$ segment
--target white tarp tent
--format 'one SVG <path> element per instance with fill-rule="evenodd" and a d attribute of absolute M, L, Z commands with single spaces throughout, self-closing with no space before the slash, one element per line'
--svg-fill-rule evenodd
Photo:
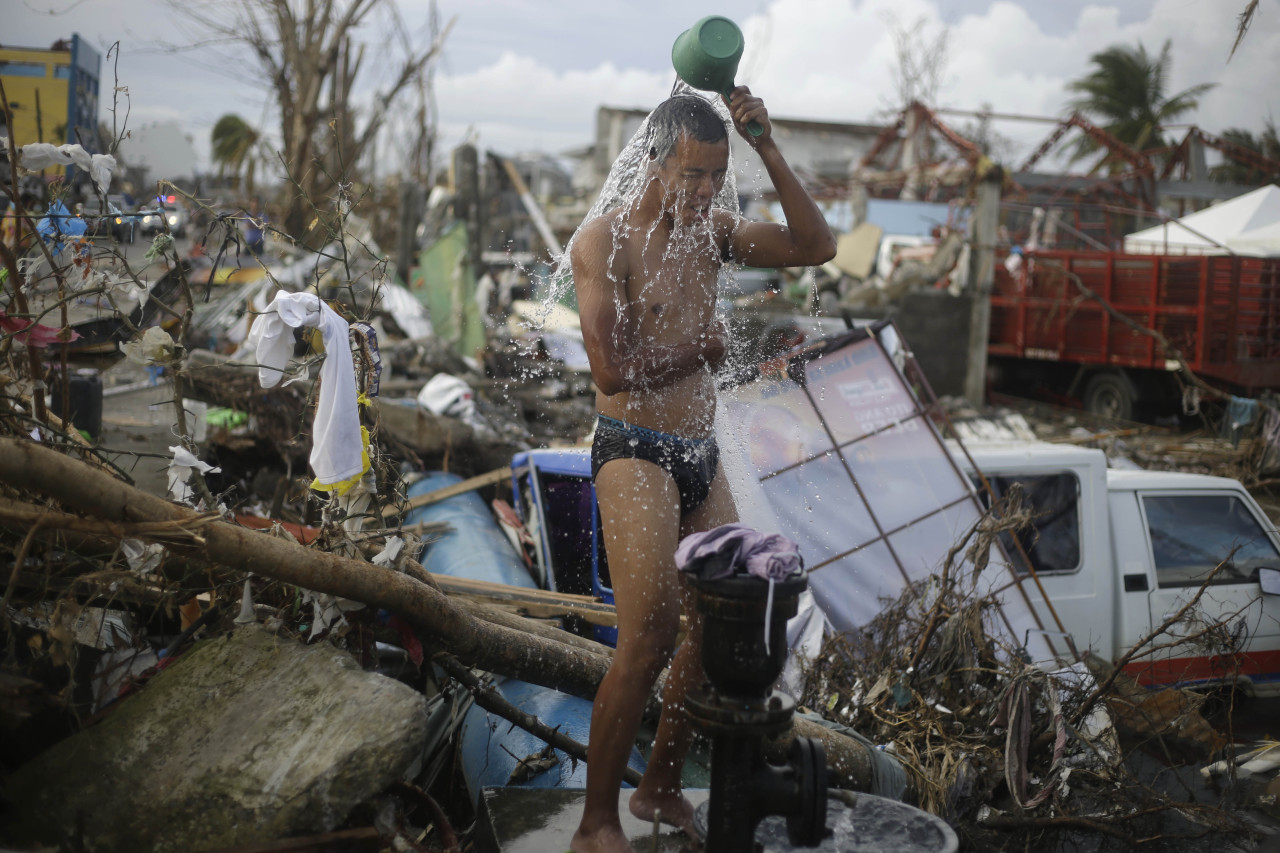
<path fill-rule="evenodd" d="M 1124 242 L 1125 252 L 1137 254 L 1237 254 L 1255 256 L 1280 256 L 1280 188 L 1270 185 L 1175 220 L 1126 235 Z"/>

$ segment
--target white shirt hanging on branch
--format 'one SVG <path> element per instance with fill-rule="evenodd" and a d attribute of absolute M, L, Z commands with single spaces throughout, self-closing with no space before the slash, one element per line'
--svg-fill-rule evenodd
<path fill-rule="evenodd" d="M 256 354 L 260 384 L 265 388 L 273 387 L 281 382 L 293 345 L 291 329 L 303 326 L 320 329 L 326 355 L 319 374 L 320 388 L 312 429 L 313 444 L 309 459 L 316 480 L 312 488 L 341 491 L 349 482 L 359 478 L 369 465 L 365 436 L 360 425 L 354 369 L 350 347 L 348 323 L 315 294 L 280 292 L 253 325 L 247 343 Z"/>

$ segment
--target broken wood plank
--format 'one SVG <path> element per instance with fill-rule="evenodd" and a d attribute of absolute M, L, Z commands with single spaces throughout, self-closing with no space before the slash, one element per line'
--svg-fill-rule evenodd
<path fill-rule="evenodd" d="M 450 596 L 450 600 L 460 610 L 478 619 L 554 641 L 559 644 L 572 646 L 611 659 L 613 654 L 612 648 L 566 630 L 548 621 L 528 618 L 517 614 L 515 605 L 501 605 L 485 602 L 466 596 Z"/>
<path fill-rule="evenodd" d="M 616 610 L 612 605 L 601 602 L 593 596 L 563 593 L 432 573 L 431 577 L 446 594 L 468 596 L 483 601 L 514 604 L 526 610 L 531 616 L 577 615 L 592 624 L 615 628 L 617 624 Z"/>
<path fill-rule="evenodd" d="M 602 627 L 617 627 L 616 613 L 606 613 L 574 606 L 531 601 L 514 601 L 510 600 L 496 601 L 486 596 L 461 593 L 449 593 L 455 596 L 471 599 L 480 603 L 486 603 L 493 607 L 498 607 L 528 618 L 545 619 L 552 619 L 570 616 L 575 616 L 590 624 Z"/>
<path fill-rule="evenodd" d="M 512 468 L 499 468 L 455 484 L 410 499 L 400 506 L 390 505 L 382 511 L 384 519 L 397 515 L 405 515 L 413 509 L 431 505 L 452 497 L 501 482 L 512 475 Z"/>
<path fill-rule="evenodd" d="M 511 585 L 498 582 L 449 575 L 431 572 L 430 576 L 434 579 L 441 589 L 451 593 L 471 593 L 506 599 L 519 598 L 549 602 L 562 602 L 613 609 L 612 605 L 602 603 L 596 596 L 559 592 L 538 588 Z"/>
<path fill-rule="evenodd" d="M 1047 439 L 1049 443 L 1078 445 L 1089 443 L 1089 442 L 1151 434 L 1152 430 L 1146 427 L 1107 430 L 1095 433 L 1091 432 L 1085 435 L 1075 435 L 1063 436 Z"/>

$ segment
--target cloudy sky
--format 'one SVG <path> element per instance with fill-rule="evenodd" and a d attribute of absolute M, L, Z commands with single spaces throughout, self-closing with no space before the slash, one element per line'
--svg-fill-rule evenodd
<path fill-rule="evenodd" d="M 1253 27 L 1233 59 L 1227 61 L 1242 0 L 718 0 L 436 0 L 442 22 L 454 21 L 434 80 L 439 122 L 446 147 L 472 134 L 481 146 L 508 154 L 532 150 L 558 152 L 590 143 L 598 106 L 651 107 L 671 88 L 670 47 L 676 36 L 704 14 L 725 14 L 740 23 L 748 41 L 738 78 L 763 97 L 775 116 L 865 123 L 882 120 L 894 102 L 895 31 L 916 26 L 930 44 L 945 30 L 949 46 L 937 102 L 942 107 L 1047 116 L 1063 115 L 1068 97 L 1064 84 L 1087 73 L 1089 55 L 1116 43 L 1143 44 L 1154 54 L 1167 39 L 1172 43 L 1171 93 L 1204 81 L 1218 84 L 1186 120 L 1216 133 L 1233 126 L 1256 131 L 1280 112 L 1280 89 L 1274 85 L 1280 53 L 1280 0 L 1261 0 Z M 254 76 L 252 63 L 228 45 L 199 47 L 201 32 L 162 0 L 7 0 L 3 40 L 6 45 L 44 46 L 75 31 L 104 51 L 119 41 L 119 60 L 104 68 L 104 104 L 113 70 L 128 90 L 132 126 L 171 120 L 179 122 L 206 159 L 209 131 L 219 115 L 236 111 L 256 126 L 272 127 L 267 86 Z M 372 49 L 365 61 L 371 85 L 391 72 L 385 15 L 360 31 Z M 1016 145 L 1010 157 L 1024 154 L 1052 129 L 1046 124 L 1004 121 L 995 128 Z M 394 0 L 411 37 L 426 41 L 430 0 Z M 968 121 L 959 115 L 945 117 L 958 127 Z M 211 0 L 180 0 L 189 7 Z"/>

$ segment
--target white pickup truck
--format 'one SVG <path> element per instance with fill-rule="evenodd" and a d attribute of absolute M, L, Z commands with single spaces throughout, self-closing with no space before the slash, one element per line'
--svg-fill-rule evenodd
<path fill-rule="evenodd" d="M 1043 443 L 968 445 L 969 454 L 998 497 L 1019 482 L 1036 516 L 1034 528 L 1017 536 L 1038 576 L 1044 597 L 1032 593 L 1033 603 L 1042 614 L 1046 597 L 1076 646 L 1115 660 L 1184 607 L 1219 563 L 1221 567 L 1203 591 L 1192 618 L 1182 618 L 1151 645 L 1167 647 L 1133 660 L 1125 669 L 1144 684 L 1202 684 L 1218 681 L 1233 682 L 1258 695 L 1280 695 L 1280 534 L 1238 480 L 1203 475 L 1110 469 L 1101 450 Z M 1006 541 L 1006 549 L 1019 564 L 1018 548 Z"/>

